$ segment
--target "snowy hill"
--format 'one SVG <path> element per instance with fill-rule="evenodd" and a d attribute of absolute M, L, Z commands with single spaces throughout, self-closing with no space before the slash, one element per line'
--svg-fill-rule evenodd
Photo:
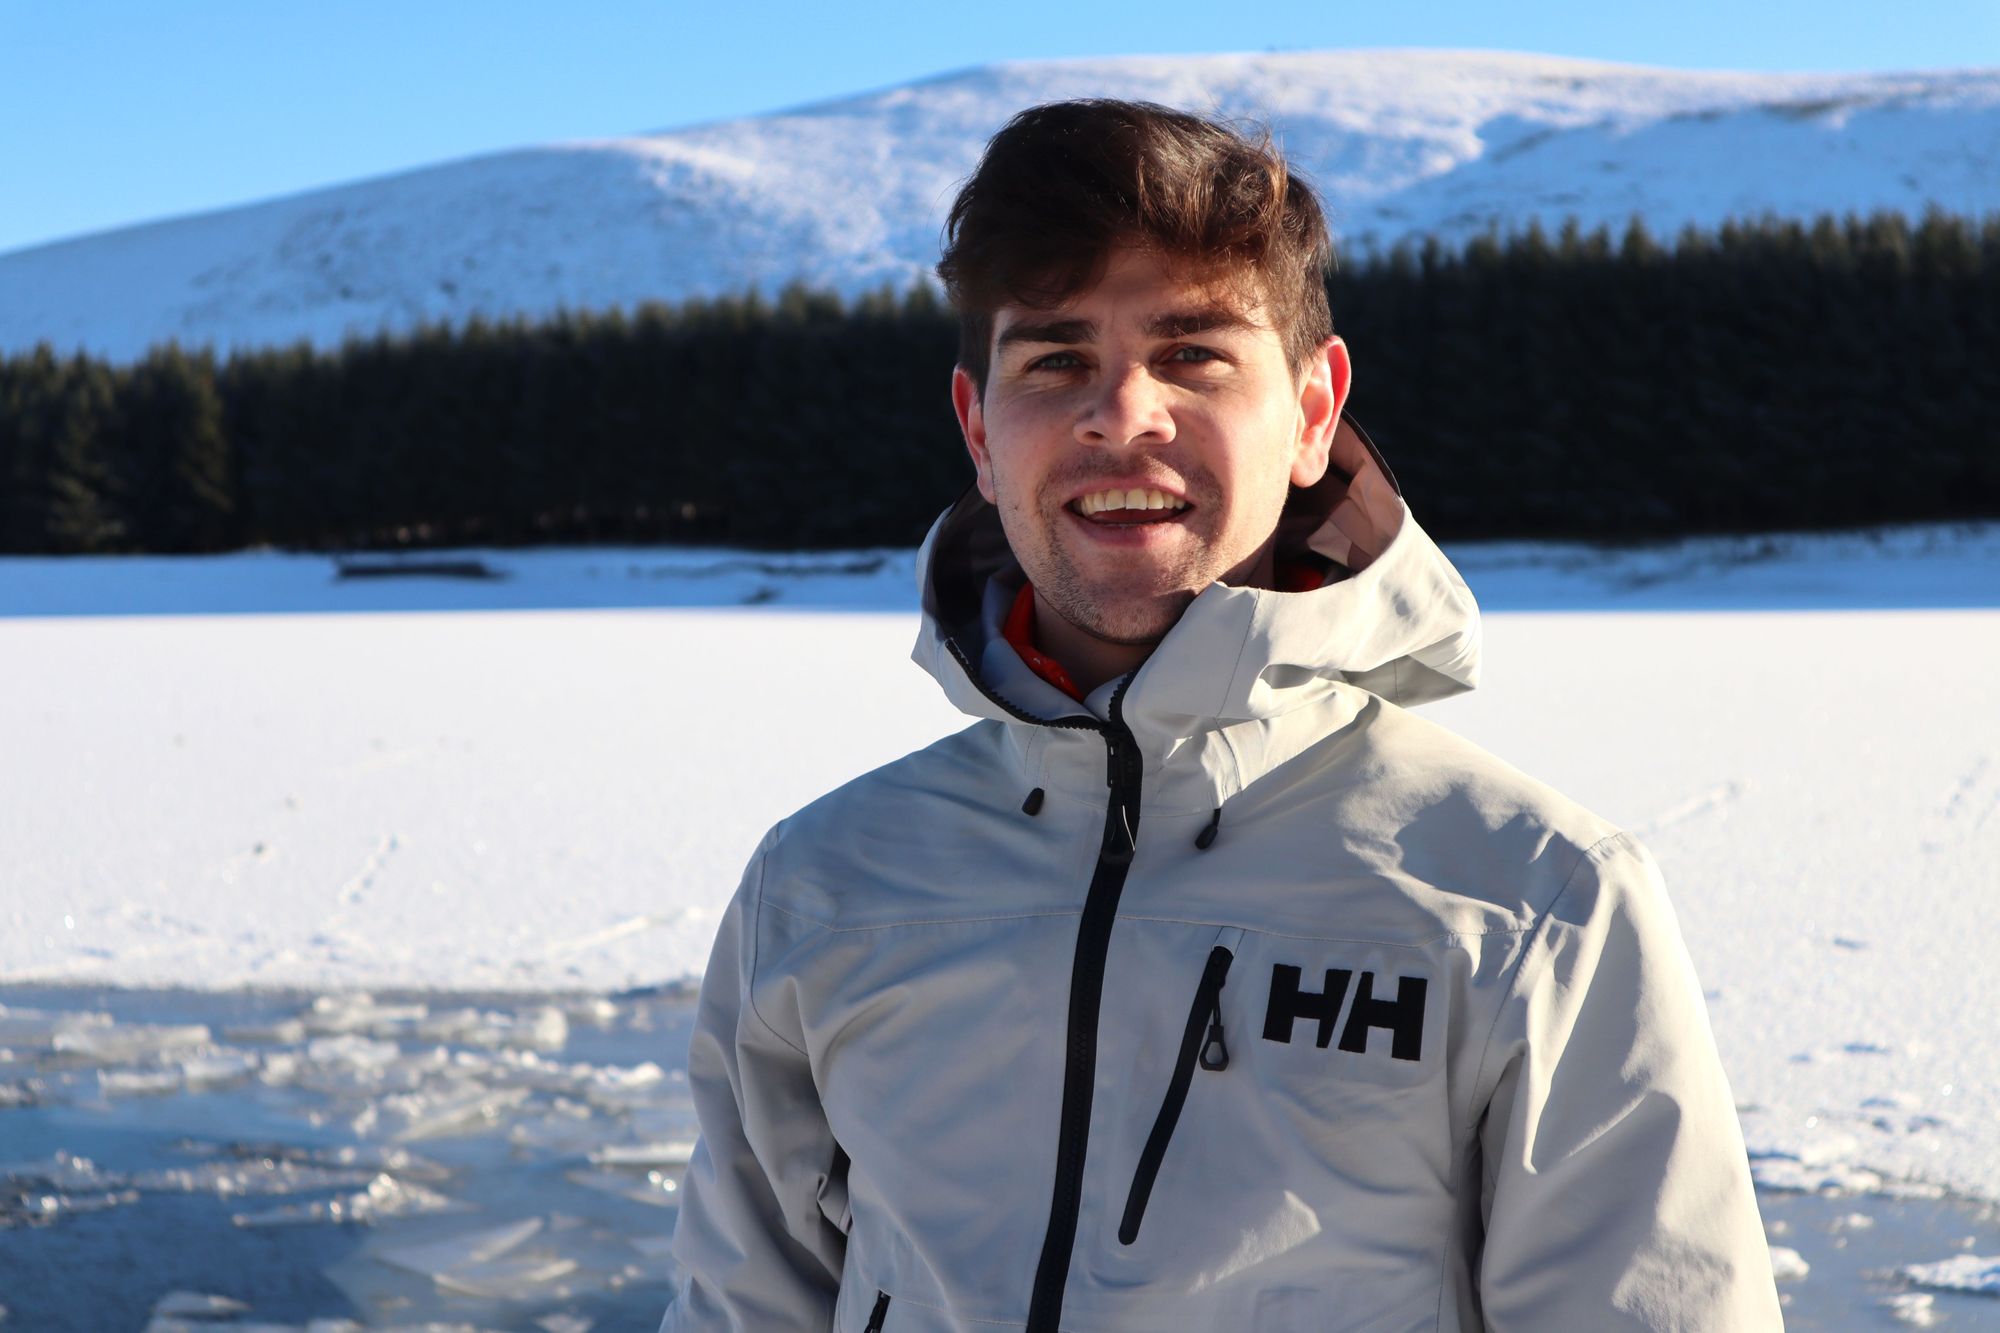
<path fill-rule="evenodd" d="M 1338 237 L 1352 254 L 1430 232 L 1453 238 L 1538 217 L 1620 225 L 1635 213 L 1663 232 L 1733 216 L 1941 206 L 1974 214 L 2000 209 L 2000 70 L 1871 75 L 1692 73 L 1526 55 L 1415 50 L 1031 62 L 979 69 L 782 113 L 630 138 L 530 148 L 0 255 L 0 353 L 44 340 L 126 359 L 167 338 L 233 347 L 407 327 L 424 320 L 544 313 L 778 286 L 794 278 L 849 293 L 918 280 L 933 262 L 942 211 L 985 140 L 1014 110 L 1039 101 L 1093 94 L 1138 98 L 1266 121 L 1331 198 Z"/>

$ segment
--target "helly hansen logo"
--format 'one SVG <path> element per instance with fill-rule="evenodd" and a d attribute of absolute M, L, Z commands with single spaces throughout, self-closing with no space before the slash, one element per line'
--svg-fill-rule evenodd
<path fill-rule="evenodd" d="M 1422 977 L 1398 976 L 1394 1000 L 1376 997 L 1376 973 L 1363 971 L 1337 1045 L 1342 1052 L 1365 1053 L 1369 1029 L 1380 1028 L 1392 1033 L 1390 1055 L 1396 1060 L 1417 1061 L 1421 1058 L 1427 981 Z M 1353 977 L 1350 969 L 1326 969 L 1321 991 L 1303 991 L 1301 968 L 1277 963 L 1273 973 L 1263 1032 L 1265 1040 L 1290 1044 L 1297 1019 L 1311 1020 L 1316 1026 L 1315 1045 L 1322 1050 L 1329 1046 Z"/>

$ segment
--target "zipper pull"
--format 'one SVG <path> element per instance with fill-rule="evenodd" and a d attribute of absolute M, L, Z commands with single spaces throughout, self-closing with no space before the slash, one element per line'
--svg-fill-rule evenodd
<path fill-rule="evenodd" d="M 886 1315 L 890 1302 L 890 1296 L 884 1291 L 878 1291 L 878 1295 L 863 1333 L 882 1333 Z"/>
<path fill-rule="evenodd" d="M 1111 790 L 1109 815 L 1116 820 L 1107 828 L 1107 843 L 1101 858 L 1110 864 L 1125 865 L 1131 862 L 1136 852 L 1136 804 L 1143 773 L 1143 759 L 1134 740 L 1126 733 L 1112 729 L 1104 734 L 1107 751 L 1107 785 Z"/>
<path fill-rule="evenodd" d="M 1229 1066 L 1229 1056 L 1225 1041 L 1218 995 L 1211 1013 L 1205 1041 L 1199 1056 L 1200 1068 L 1210 1071 L 1223 1071 Z"/>

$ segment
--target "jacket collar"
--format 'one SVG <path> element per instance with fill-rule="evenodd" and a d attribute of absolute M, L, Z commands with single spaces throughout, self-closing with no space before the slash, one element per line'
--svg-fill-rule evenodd
<path fill-rule="evenodd" d="M 1322 588 L 1292 593 L 1214 583 L 1197 595 L 1123 691 L 1119 712 L 1154 769 L 1194 763 L 1217 804 L 1349 718 L 1365 699 L 1355 688 L 1407 706 L 1471 690 L 1478 676 L 1480 633 L 1477 605 L 1459 574 L 1415 521 L 1378 450 L 1352 419 L 1343 415 L 1335 456 L 1366 455 L 1367 463 L 1350 479 L 1332 468 L 1317 486 L 1294 493 L 1279 524 L 1282 550 L 1310 549 L 1335 563 Z M 1104 718 L 1114 686 L 1102 687 L 1080 706 L 1030 672 L 1000 633 L 1006 609 L 1025 576 L 1007 546 L 996 510 L 971 488 L 931 528 L 917 559 L 924 617 L 913 655 L 963 712 L 1033 730 L 1017 735 L 1024 759 L 1047 754 L 1048 723 L 1092 729 Z M 1382 545 L 1379 554 L 1365 552 L 1364 542 Z"/>

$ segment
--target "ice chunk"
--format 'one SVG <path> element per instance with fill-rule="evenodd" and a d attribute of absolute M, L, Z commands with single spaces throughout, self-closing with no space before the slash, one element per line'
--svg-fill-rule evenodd
<path fill-rule="evenodd" d="M 544 1005 L 519 1015 L 468 1008 L 434 1014 L 415 1026 L 415 1034 L 423 1039 L 490 1048 L 510 1047 L 555 1050 L 567 1043 L 568 1019 L 559 1007 Z"/>
<path fill-rule="evenodd" d="M 179 1066 L 162 1069 L 98 1069 L 96 1076 L 100 1093 L 106 1098 L 132 1096 L 160 1096 L 178 1092 L 182 1085 L 182 1073 Z"/>
<path fill-rule="evenodd" d="M 519 1120 L 508 1130 L 507 1141 L 518 1149 L 563 1156 L 585 1155 L 601 1145 L 605 1136 L 605 1128 L 596 1122 L 589 1107 L 557 1096 L 545 1115 Z"/>
<path fill-rule="evenodd" d="M 301 1020 L 308 1031 L 316 1035 L 334 1035 L 356 1033 L 380 1036 L 398 1033 L 423 1020 L 428 1015 L 428 1006 L 420 1003 L 381 1005 L 367 992 L 317 996 Z"/>
<path fill-rule="evenodd" d="M 1754 1156 L 1750 1164 L 1754 1182 L 1760 1188 L 1774 1191 L 1829 1194 L 1853 1194 L 1877 1192 L 1884 1188 L 1884 1180 L 1877 1172 L 1837 1162 L 1809 1162 L 1787 1155 Z"/>
<path fill-rule="evenodd" d="M 234 1141 L 219 1143 L 183 1139 L 172 1144 L 176 1150 L 191 1156 L 261 1162 L 267 1169 L 277 1161 L 360 1172 L 363 1177 L 385 1171 L 416 1179 L 441 1180 L 449 1174 L 444 1167 L 399 1147 L 351 1144 L 320 1148 L 265 1141 Z"/>
<path fill-rule="evenodd" d="M 272 1086 L 279 1086 L 295 1080 L 302 1066 L 301 1058 L 294 1052 L 275 1052 L 266 1056 L 261 1062 L 259 1078 L 262 1083 Z"/>
<path fill-rule="evenodd" d="M 197 1318 L 219 1318 L 249 1311 L 250 1305 L 223 1295 L 177 1290 L 168 1293 L 155 1302 L 152 1313 L 158 1315 Z"/>
<path fill-rule="evenodd" d="M 1779 1281 L 1801 1280 L 1810 1273 L 1810 1266 L 1796 1250 L 1781 1246 L 1770 1246 L 1770 1257 L 1774 1278 Z"/>
<path fill-rule="evenodd" d="M 1934 1308 L 1935 1298 L 1928 1293 L 1908 1292 L 1890 1296 L 1881 1302 L 1898 1323 L 1916 1327 L 1931 1327 L 1940 1321 Z"/>
<path fill-rule="evenodd" d="M 291 1018 L 264 1025 L 229 1026 L 223 1029 L 224 1038 L 240 1043 L 260 1045 L 295 1045 L 304 1041 L 308 1034 L 307 1026 L 302 1020 Z"/>
<path fill-rule="evenodd" d="M 693 1140 L 678 1139 L 657 1142 L 608 1145 L 590 1154 L 589 1159 L 593 1164 L 617 1166 L 647 1166 L 670 1165 L 684 1166 L 691 1161 L 695 1145 Z"/>
<path fill-rule="evenodd" d="M 608 998 L 599 996 L 581 997 L 564 1002 L 563 1009 L 571 1021 L 598 1027 L 609 1027 L 616 1021 L 619 1011 L 617 1005 Z"/>
<path fill-rule="evenodd" d="M 353 1120 L 355 1131 L 403 1142 L 454 1134 L 490 1131 L 506 1111 L 528 1099 L 532 1091 L 524 1087 L 491 1087 L 473 1080 L 447 1082 L 415 1092 L 391 1094 L 368 1106 Z"/>
<path fill-rule="evenodd" d="M 67 1013 L 0 1006 L 0 1045 L 49 1048 L 58 1032 L 111 1026 L 113 1020 L 109 1014 L 98 1012 Z"/>
<path fill-rule="evenodd" d="M 340 1222 L 371 1223 L 386 1218 L 419 1214 L 464 1211 L 468 1206 L 418 1184 L 382 1173 L 375 1176 L 364 1190 L 332 1199 L 279 1207 L 255 1213 L 232 1214 L 232 1224 L 246 1228 Z"/>
<path fill-rule="evenodd" d="M 511 1301 L 530 1299 L 542 1293 L 540 1289 L 577 1270 L 576 1260 L 549 1254 L 506 1255 L 486 1262 L 433 1274 L 432 1279 L 439 1287 L 465 1295 Z"/>
<path fill-rule="evenodd" d="M 569 1313 L 554 1313 L 539 1317 L 534 1322 L 537 1327 L 548 1333 L 589 1333 L 594 1326 L 594 1322 L 587 1318 Z"/>
<path fill-rule="evenodd" d="M 1898 1270 L 1905 1279 L 1919 1286 L 2000 1297 L 2000 1257 L 1985 1257 L 1962 1255 L 1930 1263 L 1906 1265 Z"/>
<path fill-rule="evenodd" d="M 182 1060 L 180 1066 L 184 1084 L 191 1090 L 205 1090 L 218 1088 L 246 1080 L 258 1070 L 261 1061 L 249 1053 L 224 1049 L 218 1049 L 206 1054 Z"/>
<path fill-rule="evenodd" d="M 170 1052 L 208 1044 L 211 1039 L 210 1029 L 204 1025 L 109 1024 L 66 1026 L 52 1035 L 51 1048 L 59 1053 L 72 1054 L 94 1062 L 108 1064 L 132 1063 L 149 1057 L 158 1058 Z"/>
<path fill-rule="evenodd" d="M 644 1203 L 662 1206 L 673 1206 L 678 1203 L 679 1173 L 655 1169 L 642 1173 L 608 1170 L 588 1171 L 576 1170 L 565 1173 L 568 1180 L 583 1187 Z"/>
<path fill-rule="evenodd" d="M 305 1059 L 313 1064 L 367 1070 L 380 1069 L 392 1064 L 401 1056 L 401 1048 L 394 1042 L 351 1034 L 317 1037 L 306 1043 Z"/>
<path fill-rule="evenodd" d="M 20 1163 L 0 1169 L 0 1232 L 12 1226 L 47 1224 L 68 1213 L 95 1212 L 135 1202 L 140 1196 L 120 1174 L 100 1171 L 90 1159 L 59 1152 L 45 1162 Z"/>
<path fill-rule="evenodd" d="M 425 1276 L 488 1262 L 513 1250 L 542 1231 L 545 1222 L 539 1217 L 527 1217 L 493 1227 L 468 1231 L 413 1245 L 381 1246 L 370 1251 L 373 1257 L 386 1264 Z"/>
<path fill-rule="evenodd" d="M 137 1173 L 129 1178 L 135 1188 L 159 1192 L 212 1193 L 225 1196 L 240 1195 L 289 1194 L 337 1188 L 350 1188 L 367 1183 L 372 1173 L 367 1171 L 285 1159 L 269 1157 L 205 1162 L 189 1167 L 174 1167 Z"/>
<path fill-rule="evenodd" d="M 617 1111 L 634 1109 L 658 1101 L 662 1090 L 657 1086 L 667 1077 L 659 1065 L 649 1061 L 635 1066 L 584 1066 L 580 1068 L 588 1071 L 586 1078 L 576 1090 L 594 1105 L 606 1110 Z"/>

